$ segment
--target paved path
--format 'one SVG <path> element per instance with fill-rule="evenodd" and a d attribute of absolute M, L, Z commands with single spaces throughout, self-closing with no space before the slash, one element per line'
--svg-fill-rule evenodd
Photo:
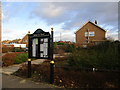
<path fill-rule="evenodd" d="M 40 83 L 32 81 L 29 79 L 25 79 L 15 76 L 11 75 L 7 75 L 3 74 L 2 77 L 2 88 L 55 88 L 52 90 L 56 90 L 54 89 L 59 87 L 49 84 L 45 83 Z"/>
<path fill-rule="evenodd" d="M 11 74 L 17 71 L 22 65 L 22 64 L 15 64 L 17 65 L 13 65 L 6 67 L 2 67 L 4 68 L 0 67 L 0 79 L 2 79 L 1 82 L 2 80 L 2 88 L 52 88 L 52 90 L 56 90 L 56 88 L 60 88 L 59 87 L 49 84 L 45 83 L 35 82 L 27 78 L 26 79 L 12 75 Z M 44 62 L 46 60 L 42 59 L 38 59 L 33 61 L 32 60 L 31 64 L 40 64 Z M 27 62 L 23 63 L 23 64 L 27 64 Z M 0 87 L 1 89 L 1 85 Z M 1 77 L 2 75 L 2 78 Z"/>
<path fill-rule="evenodd" d="M 0 73 L 1 73 L 5 74 L 10 75 L 15 72 L 20 68 L 21 65 L 22 67 L 22 64 L 16 64 L 17 65 L 13 65 L 6 67 L 1 68 L 0 66 Z M 44 62 L 46 60 L 44 59 L 36 59 L 38 60 L 34 60 L 30 63 L 33 64 L 40 64 Z M 59 56 L 60 57 L 58 54 L 54 54 L 54 58 Z M 7 53 L 2 53 L 2 56 L 6 54 Z M 2 60 L 0 60 L 0 63 L 2 63 Z M 27 64 L 27 62 L 23 63 L 23 64 Z M 10 51 L 10 53 L 11 53 L 11 52 Z M 62 56 L 61 55 L 61 57 L 62 57 Z"/>
<path fill-rule="evenodd" d="M 1 68 L 0 66 L 0 75 L 2 75 L 2 88 L 53 88 L 53 90 L 55 90 L 55 88 L 60 88 L 58 87 L 50 84 L 38 82 L 35 82 L 27 78 L 25 79 L 17 76 L 11 75 L 13 73 L 19 69 L 19 68 L 22 64 L 18 64 L 16 65 L 12 65 L 8 67 L 5 67 Z M 43 59 L 38 59 L 31 62 L 33 64 L 40 64 L 45 60 Z M 27 64 L 27 62 L 23 63 L 26 64 Z"/>
<path fill-rule="evenodd" d="M 10 75 L 15 72 L 20 68 L 22 64 L 15 64 L 16 65 L 12 65 L 7 67 L 0 68 L 0 73 L 1 73 L 5 74 Z M 44 62 L 44 59 L 38 59 L 33 61 L 32 60 L 31 64 L 42 64 L 40 63 Z M 27 64 L 27 62 L 23 63 L 23 64 Z"/>

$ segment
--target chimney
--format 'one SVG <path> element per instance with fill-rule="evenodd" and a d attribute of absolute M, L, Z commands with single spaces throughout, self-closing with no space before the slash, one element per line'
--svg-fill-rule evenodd
<path fill-rule="evenodd" d="M 30 31 L 28 31 L 28 34 L 30 34 Z"/>
<path fill-rule="evenodd" d="M 95 20 L 95 24 L 97 24 L 97 20 Z"/>

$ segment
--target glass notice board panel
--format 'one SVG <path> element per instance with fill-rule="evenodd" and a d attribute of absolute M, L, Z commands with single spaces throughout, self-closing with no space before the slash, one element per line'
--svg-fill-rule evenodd
<path fill-rule="evenodd" d="M 37 56 L 38 42 L 38 38 L 34 38 L 32 42 L 32 56 L 35 57 Z"/>
<path fill-rule="evenodd" d="M 40 39 L 40 43 L 41 41 L 40 46 L 40 57 L 48 57 L 48 38 L 42 38 L 44 39 Z"/>
<path fill-rule="evenodd" d="M 50 34 L 51 33 L 47 32 L 42 31 L 44 30 L 38 29 L 32 34 L 29 34 L 28 37 L 28 58 L 44 59 L 50 59 L 51 57 L 51 53 L 49 53 L 53 51 L 52 50 L 50 47 L 52 46 L 51 39 L 52 39 Z"/>

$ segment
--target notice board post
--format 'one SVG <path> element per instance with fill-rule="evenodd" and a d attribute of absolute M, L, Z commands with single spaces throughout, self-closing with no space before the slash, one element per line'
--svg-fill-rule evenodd
<path fill-rule="evenodd" d="M 37 59 L 49 59 L 50 61 L 50 84 L 53 84 L 54 82 L 54 67 L 53 52 L 53 45 L 54 47 L 53 38 L 53 28 L 51 28 L 51 36 L 49 32 L 45 32 L 41 29 L 37 29 L 33 34 L 29 34 L 28 37 L 28 77 L 29 79 L 32 75 L 31 73 L 32 71 L 31 60 L 32 58 Z"/>
<path fill-rule="evenodd" d="M 50 52 L 50 33 L 48 32 L 46 32 L 41 29 L 37 29 L 33 34 L 28 34 L 28 78 L 30 78 L 32 74 L 30 73 L 32 72 L 31 61 L 32 58 L 37 59 L 49 59 L 50 61 L 50 55 L 51 57 Z"/>
<path fill-rule="evenodd" d="M 50 84 L 53 84 L 54 82 L 54 66 L 53 53 L 53 45 L 54 47 L 53 38 L 53 28 L 51 28 L 51 45 L 50 50 L 51 56 L 50 60 L 51 58 L 50 65 Z"/>

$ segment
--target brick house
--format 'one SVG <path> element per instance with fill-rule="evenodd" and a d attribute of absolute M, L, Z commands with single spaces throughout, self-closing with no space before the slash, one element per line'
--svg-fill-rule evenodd
<path fill-rule="evenodd" d="M 26 44 L 27 47 L 28 45 L 28 34 L 30 34 L 30 31 L 27 32 L 29 33 L 25 35 L 22 39 L 17 42 L 20 44 Z"/>
<path fill-rule="evenodd" d="M 92 46 L 101 42 L 102 42 L 106 41 L 105 34 L 106 34 L 106 30 L 105 30 L 99 26 L 98 27 L 97 23 L 98 22 L 94 23 L 90 21 L 89 21 L 85 24 L 79 29 L 75 32 L 76 36 L 76 44 L 77 46 L 86 47 L 90 45 L 91 46 L 92 44 Z"/>
<path fill-rule="evenodd" d="M 5 40 L 1 42 L 3 43 L 1 44 L 9 44 L 10 41 L 11 43 L 11 40 Z"/>
<path fill-rule="evenodd" d="M 12 40 L 7 43 L 11 44 L 18 44 L 18 42 L 22 39 L 14 39 L 16 40 Z"/>
<path fill-rule="evenodd" d="M 2 41 L 2 47 L 23 47 L 24 48 L 28 46 L 28 34 L 30 34 L 30 32 L 28 32 L 22 39 L 8 40 L 6 40 Z"/>

